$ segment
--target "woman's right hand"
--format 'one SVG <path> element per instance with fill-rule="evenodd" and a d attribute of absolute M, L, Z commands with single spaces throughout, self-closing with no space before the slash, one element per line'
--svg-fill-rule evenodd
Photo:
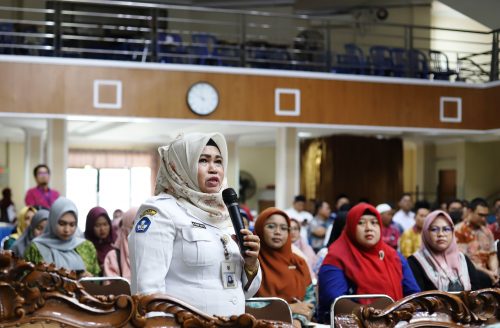
<path fill-rule="evenodd" d="M 290 306 L 292 313 L 299 314 L 304 316 L 310 321 L 313 315 L 313 304 L 305 302 L 299 302 L 295 303 L 291 303 Z"/>

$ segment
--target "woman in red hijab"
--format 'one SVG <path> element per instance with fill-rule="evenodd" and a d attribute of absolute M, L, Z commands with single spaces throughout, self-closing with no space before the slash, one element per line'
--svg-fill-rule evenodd
<path fill-rule="evenodd" d="M 261 247 L 259 255 L 259 260 L 263 276 L 262 282 L 256 296 L 261 297 L 277 297 L 285 299 L 290 305 L 294 319 L 294 326 L 306 325 L 313 315 L 315 299 L 314 289 L 309 271 L 308 265 L 304 259 L 292 252 L 290 229 L 290 220 L 286 213 L 276 208 L 272 207 L 263 211 L 259 216 L 255 225 L 255 234 L 258 235 L 261 241 Z"/>
<path fill-rule="evenodd" d="M 345 228 L 341 235 L 329 248 L 328 253 L 322 265 L 318 275 L 319 297 L 319 314 L 322 319 L 329 321 L 330 306 L 337 297 L 348 294 L 385 294 L 397 300 L 403 297 L 421 291 L 405 258 L 391 247 L 383 242 L 381 238 L 382 223 L 380 215 L 372 205 L 365 203 L 360 203 L 352 208 L 348 213 Z M 360 303 L 364 304 L 371 303 L 370 299 L 360 299 Z"/>

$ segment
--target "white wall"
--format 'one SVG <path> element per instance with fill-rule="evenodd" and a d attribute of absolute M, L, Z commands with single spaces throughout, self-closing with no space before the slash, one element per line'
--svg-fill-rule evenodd
<path fill-rule="evenodd" d="M 6 187 L 10 187 L 13 195 L 13 200 L 18 210 L 24 205 L 24 196 L 26 191 L 24 188 L 24 143 L 10 143 L 7 147 L 7 142 L 0 142 L 0 166 L 4 167 L 7 173 L 8 185 L 0 185 L 0 190 Z"/>
<path fill-rule="evenodd" d="M 500 194 L 500 141 L 496 141 L 494 142 L 483 142 L 479 143 L 473 142 L 466 142 L 465 147 L 465 195 L 466 199 L 472 199 L 476 197 L 487 197 Z"/>
<path fill-rule="evenodd" d="M 267 147 L 241 147 L 239 150 L 240 169 L 248 172 L 256 179 L 257 189 L 256 195 L 247 201 L 247 205 L 253 210 L 258 210 L 258 198 L 260 193 L 269 185 L 275 185 L 275 148 L 269 146 Z"/>
<path fill-rule="evenodd" d="M 432 30 L 431 35 L 431 48 L 435 50 L 446 52 L 451 63 L 452 69 L 456 68 L 457 57 L 461 57 L 473 53 L 479 53 L 491 50 L 492 35 L 486 35 L 467 33 L 463 33 L 448 31 Z M 479 31 L 490 31 L 489 28 L 468 17 L 438 1 L 433 1 L 431 13 L 431 19 L 430 23 L 432 27 Z M 488 56 L 474 57 L 477 63 L 490 61 Z M 445 40 L 454 40 L 453 42 Z"/>

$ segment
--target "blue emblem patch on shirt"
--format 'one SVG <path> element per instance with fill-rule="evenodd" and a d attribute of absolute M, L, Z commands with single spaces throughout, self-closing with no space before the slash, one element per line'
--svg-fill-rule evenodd
<path fill-rule="evenodd" d="M 147 217 L 142 217 L 137 223 L 135 228 L 135 232 L 138 233 L 143 233 L 147 231 L 151 224 L 151 220 Z"/>

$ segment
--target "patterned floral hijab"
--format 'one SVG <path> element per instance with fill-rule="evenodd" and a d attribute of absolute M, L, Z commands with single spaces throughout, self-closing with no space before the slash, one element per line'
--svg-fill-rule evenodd
<path fill-rule="evenodd" d="M 222 192 L 227 186 L 227 181 L 225 177 L 222 182 L 221 189 L 216 193 L 205 193 L 201 192 L 198 184 L 198 161 L 204 148 L 211 139 L 215 142 L 222 156 L 224 172 L 227 172 L 227 165 L 228 155 L 226 142 L 224 136 L 218 133 L 191 133 L 179 137 L 168 145 L 158 148 L 161 159 L 160 166 L 156 180 L 155 193 L 157 195 L 163 191 L 173 196 L 177 199 L 177 203 L 189 213 L 208 224 L 221 228 L 233 227 L 232 226 L 228 213 L 222 198 Z"/>

